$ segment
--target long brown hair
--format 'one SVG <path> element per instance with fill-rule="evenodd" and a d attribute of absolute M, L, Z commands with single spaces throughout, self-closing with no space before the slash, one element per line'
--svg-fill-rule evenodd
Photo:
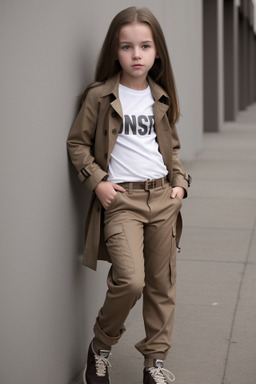
<path fill-rule="evenodd" d="M 110 25 L 101 50 L 95 72 L 95 82 L 87 87 L 83 96 L 84 101 L 89 89 L 100 82 L 104 82 L 117 73 L 122 69 L 117 58 L 117 53 L 119 42 L 119 31 L 123 25 L 135 22 L 146 23 L 151 29 L 159 58 L 156 59 L 153 66 L 149 72 L 149 76 L 165 90 L 170 97 L 168 116 L 170 123 L 172 126 L 178 121 L 180 113 L 178 99 L 173 72 L 172 69 L 165 39 L 162 29 L 158 21 L 148 8 L 143 8 L 139 9 L 135 7 L 130 7 L 116 14 Z"/>

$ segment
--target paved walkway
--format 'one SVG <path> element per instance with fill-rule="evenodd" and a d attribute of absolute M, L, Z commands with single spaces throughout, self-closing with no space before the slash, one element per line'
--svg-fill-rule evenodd
<path fill-rule="evenodd" d="M 176 375 L 176 384 L 256 384 L 256 379 L 256 104 L 241 112 L 235 123 L 226 123 L 221 133 L 209 133 L 204 135 L 204 149 L 193 163 L 186 166 L 193 178 L 189 199 L 183 202 L 184 231 L 182 241 L 182 251 L 178 256 L 178 285 L 176 318 L 173 339 L 173 345 L 165 365 L 169 369 Z M 143 360 L 133 345 L 144 336 L 141 312 L 141 303 L 137 303 L 126 323 L 127 331 L 117 346 L 113 349 L 111 374 L 112 384 L 141 384 Z"/>
<path fill-rule="evenodd" d="M 189 168 L 193 178 L 190 199 L 184 202 L 183 211 L 185 225 L 182 252 L 179 257 L 179 274 L 176 324 L 173 347 L 169 361 L 171 366 L 177 377 L 176 384 L 256 384 L 256 378 L 256 103 L 245 112 L 240 113 L 236 123 L 227 123 L 221 133 L 206 134 L 204 138 L 204 150 Z"/>

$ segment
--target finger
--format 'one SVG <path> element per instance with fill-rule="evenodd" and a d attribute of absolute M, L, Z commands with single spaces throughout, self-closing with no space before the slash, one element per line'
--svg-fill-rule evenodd
<path fill-rule="evenodd" d="M 176 193 L 173 189 L 172 192 L 170 196 L 171 198 L 175 198 L 177 193 L 177 191 Z"/>
<path fill-rule="evenodd" d="M 181 200 L 182 199 L 179 195 L 178 192 L 173 191 L 171 195 L 172 200 L 173 199 L 177 197 Z"/>
<path fill-rule="evenodd" d="M 125 192 L 126 190 L 121 186 L 117 184 L 113 184 L 113 188 L 116 190 L 120 191 L 121 192 Z"/>

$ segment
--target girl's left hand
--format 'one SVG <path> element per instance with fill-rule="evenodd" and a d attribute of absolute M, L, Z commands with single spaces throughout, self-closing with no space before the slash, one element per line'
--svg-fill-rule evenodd
<path fill-rule="evenodd" d="M 175 198 L 176 196 L 181 200 L 183 199 L 185 192 L 183 188 L 181 187 L 175 187 L 172 189 L 171 198 Z"/>

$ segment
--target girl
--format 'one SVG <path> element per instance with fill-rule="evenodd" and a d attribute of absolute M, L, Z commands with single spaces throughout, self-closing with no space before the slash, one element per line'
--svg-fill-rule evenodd
<path fill-rule="evenodd" d="M 178 154 L 180 146 L 175 124 L 180 116 L 173 74 L 163 33 L 158 22 L 149 10 L 131 7 L 117 14 L 110 26 L 103 45 L 96 70 L 95 81 L 85 90 L 81 109 L 74 123 L 68 138 L 68 148 L 71 159 L 77 170 L 80 179 L 93 192 L 86 224 L 86 237 L 83 264 L 96 270 L 97 258 L 112 262 L 107 281 L 108 287 L 104 304 L 100 310 L 94 328 L 94 338 L 89 348 L 86 368 L 84 372 L 84 384 L 110 384 L 108 369 L 111 346 L 119 340 L 125 330 L 124 323 L 131 309 L 143 293 L 143 314 L 146 336 L 135 346 L 145 358 L 143 384 L 167 383 L 175 379 L 172 373 L 163 368 L 163 362 L 171 345 L 171 337 L 174 316 L 176 280 L 176 252 L 181 232 L 180 206 L 182 198 L 187 196 L 189 177 L 183 170 Z"/>

